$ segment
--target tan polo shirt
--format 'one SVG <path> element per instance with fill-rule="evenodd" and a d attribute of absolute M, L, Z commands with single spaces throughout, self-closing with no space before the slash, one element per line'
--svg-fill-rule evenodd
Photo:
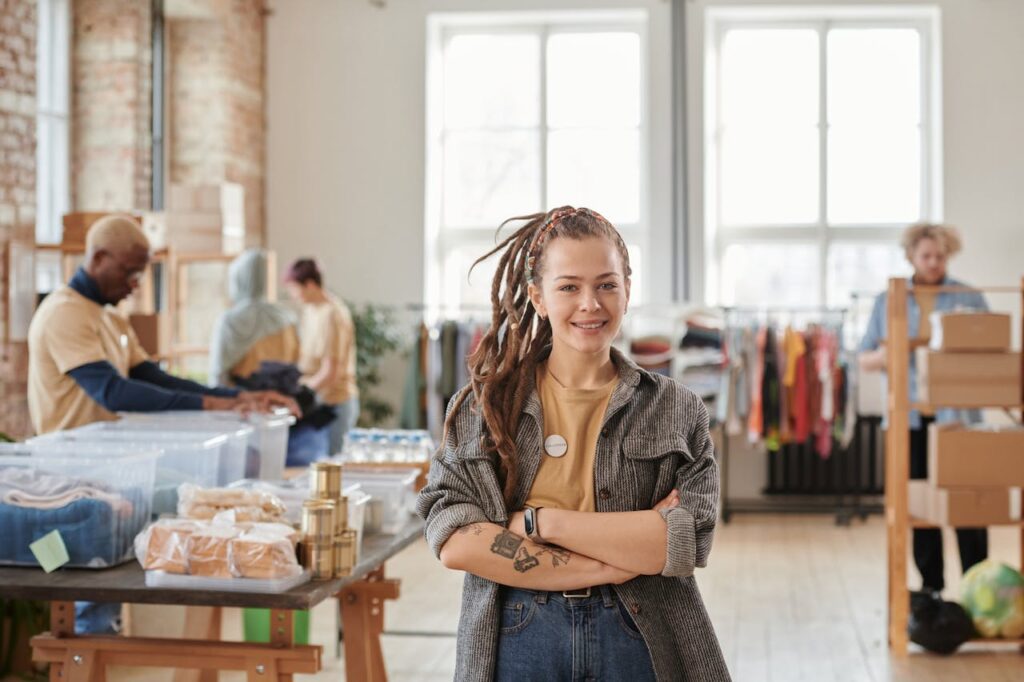
<path fill-rule="evenodd" d="M 344 303 L 330 293 L 324 292 L 328 300 L 322 303 L 303 304 L 299 330 L 300 342 L 300 353 L 299 368 L 304 376 L 316 375 L 326 357 L 334 357 L 337 362 L 338 370 L 336 379 L 332 385 L 322 387 L 319 393 L 321 400 L 328 404 L 338 404 L 358 396 L 356 381 L 356 349 L 354 325 L 350 311 Z"/>
<path fill-rule="evenodd" d="M 149 358 L 141 346 L 128 320 L 110 306 L 101 306 L 65 285 L 47 296 L 34 315 L 29 330 L 28 402 L 32 423 L 37 434 L 78 427 L 89 423 L 116 419 L 116 415 L 99 405 L 68 375 L 69 371 L 86 364 L 101 361 L 109 361 L 122 376 L 127 377 L 130 369 Z"/>
<path fill-rule="evenodd" d="M 594 465 L 598 438 L 610 398 L 618 382 L 617 376 L 607 384 L 595 389 L 573 389 L 562 386 L 543 366 L 538 372 L 537 387 L 543 413 L 544 443 L 541 463 L 526 503 L 526 506 L 595 512 L 594 479 Z M 564 455 L 553 456 L 561 450 L 548 447 L 552 436 L 561 436 L 565 441 L 566 446 Z"/>
<path fill-rule="evenodd" d="M 250 347 L 243 358 L 230 369 L 230 375 L 246 378 L 258 370 L 262 362 L 266 361 L 287 363 L 291 364 L 297 362 L 299 357 L 299 343 L 297 334 L 294 326 L 290 325 L 277 332 L 263 337 Z"/>

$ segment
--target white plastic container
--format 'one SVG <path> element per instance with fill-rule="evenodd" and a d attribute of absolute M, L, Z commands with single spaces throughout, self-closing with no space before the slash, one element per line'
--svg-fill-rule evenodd
<path fill-rule="evenodd" d="M 145 583 L 147 587 L 152 587 L 187 590 L 211 590 L 221 592 L 239 592 L 273 594 L 285 592 L 310 580 L 311 575 L 309 571 L 304 571 L 296 576 L 276 579 L 220 578 L 176 574 L 155 570 L 145 571 Z"/>
<path fill-rule="evenodd" d="M 361 551 L 362 541 L 364 533 L 366 513 L 372 498 L 369 494 L 362 490 L 362 485 L 358 483 L 344 485 L 342 492 L 348 501 L 348 527 L 357 532 L 356 547 L 358 556 Z"/>
<path fill-rule="evenodd" d="M 154 514 L 177 513 L 177 487 L 183 483 L 192 483 L 201 487 L 214 487 L 218 485 L 220 461 L 228 442 L 228 436 L 186 432 L 178 433 L 155 432 L 146 433 L 86 428 L 53 433 L 31 439 L 28 444 L 45 448 L 48 444 L 62 443 L 85 448 L 94 448 L 101 445 L 140 449 L 157 448 L 160 452 L 156 467 L 156 479 L 152 505 Z"/>
<path fill-rule="evenodd" d="M 415 484 L 420 472 L 416 467 L 376 471 L 347 469 L 343 473 L 346 484 L 359 484 L 362 491 L 370 496 L 365 512 L 363 529 L 366 534 L 380 533 L 389 534 L 397 533 L 408 521 L 414 510 L 416 496 Z"/>
<path fill-rule="evenodd" d="M 119 564 L 134 557 L 133 538 L 151 520 L 154 484 L 160 451 L 152 446 L 100 446 L 77 444 L 70 446 L 56 442 L 31 444 L 0 444 L 0 564 L 39 566 L 28 545 L 55 530 L 59 531 L 71 561 L 65 567 L 103 568 Z"/>
<path fill-rule="evenodd" d="M 165 425 L 170 428 L 204 429 L 209 424 L 231 423 L 251 427 L 255 430 L 250 436 L 244 477 L 275 481 L 282 478 L 287 454 L 289 428 L 296 422 L 295 417 L 285 411 L 268 414 L 253 413 L 245 415 L 232 411 L 171 411 L 160 413 L 126 413 L 121 415 L 124 422 L 145 422 Z"/>

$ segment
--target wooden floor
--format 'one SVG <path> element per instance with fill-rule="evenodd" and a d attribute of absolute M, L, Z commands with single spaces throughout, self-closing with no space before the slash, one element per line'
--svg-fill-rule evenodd
<path fill-rule="evenodd" d="M 1024 680 L 1024 656 L 1011 648 L 964 648 L 952 657 L 937 657 L 917 650 L 903 660 L 889 656 L 885 641 L 884 527 L 879 516 L 843 529 L 826 516 L 736 515 L 728 526 L 720 526 L 709 568 L 698 572 L 698 579 L 734 680 L 742 682 L 908 681 L 1017 682 Z M 444 570 L 420 541 L 389 564 L 389 574 L 403 579 L 401 600 L 387 604 L 386 626 L 390 631 L 445 632 L 453 636 L 441 637 L 387 635 L 383 642 L 391 682 L 427 682 L 452 679 L 461 576 Z M 303 680 L 343 680 L 343 662 L 333 655 L 333 602 L 319 606 L 313 613 L 312 641 L 325 646 L 324 672 Z M 996 528 L 990 534 L 991 556 L 1016 566 L 1019 560 L 1019 532 Z M 142 634 L 161 634 L 181 621 L 165 614 L 177 607 L 163 607 L 158 620 L 150 607 L 134 614 Z M 151 669 L 112 668 L 109 682 L 156 682 L 170 679 L 170 675 Z M 948 598 L 957 598 L 959 565 L 951 535 L 946 537 Z M 228 610 L 225 637 L 241 638 L 238 611 Z M 244 679 L 241 674 L 223 674 L 220 679 L 232 682 Z"/>

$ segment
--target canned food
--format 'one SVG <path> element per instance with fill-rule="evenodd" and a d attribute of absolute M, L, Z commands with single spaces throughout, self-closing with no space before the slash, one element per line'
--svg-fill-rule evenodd
<path fill-rule="evenodd" d="M 348 498 L 345 496 L 340 496 L 335 502 L 335 534 L 338 534 L 348 529 Z"/>
<path fill-rule="evenodd" d="M 319 542 L 330 542 L 335 534 L 337 524 L 336 517 L 336 504 L 334 500 L 304 500 L 303 505 L 301 523 L 301 530 L 304 537 Z"/>
<path fill-rule="evenodd" d="M 346 530 L 335 537 L 334 542 L 334 561 L 335 577 L 340 577 L 350 575 L 356 563 L 356 532 L 353 530 Z"/>
<path fill-rule="evenodd" d="M 337 462 L 324 461 L 311 463 L 310 492 L 311 497 L 325 499 L 336 499 L 341 496 L 342 482 L 342 464 Z"/>
<path fill-rule="evenodd" d="M 313 579 L 324 580 L 334 578 L 334 562 L 335 552 L 332 542 L 321 543 L 304 540 L 300 545 L 300 556 L 303 567 L 311 572 Z"/>

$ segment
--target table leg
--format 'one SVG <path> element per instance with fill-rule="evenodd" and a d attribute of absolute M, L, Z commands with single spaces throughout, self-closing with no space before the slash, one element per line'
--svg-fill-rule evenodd
<path fill-rule="evenodd" d="M 188 606 L 186 612 L 183 639 L 199 639 L 217 641 L 221 640 L 222 612 L 222 607 L 205 607 Z M 173 682 L 218 682 L 218 670 L 176 669 L 173 678 Z"/>
<path fill-rule="evenodd" d="M 383 630 L 383 607 L 385 599 L 398 599 L 400 581 L 395 579 L 385 579 L 383 564 L 365 578 L 343 589 L 338 595 L 345 635 L 344 640 L 346 679 L 367 682 L 386 682 L 387 678 L 380 641 L 380 636 Z"/>
<path fill-rule="evenodd" d="M 50 602 L 50 631 L 56 637 L 73 637 L 75 626 L 75 607 L 74 602 Z M 64 682 L 63 671 L 63 664 L 51 663 L 49 670 L 49 678 L 51 682 Z"/>

